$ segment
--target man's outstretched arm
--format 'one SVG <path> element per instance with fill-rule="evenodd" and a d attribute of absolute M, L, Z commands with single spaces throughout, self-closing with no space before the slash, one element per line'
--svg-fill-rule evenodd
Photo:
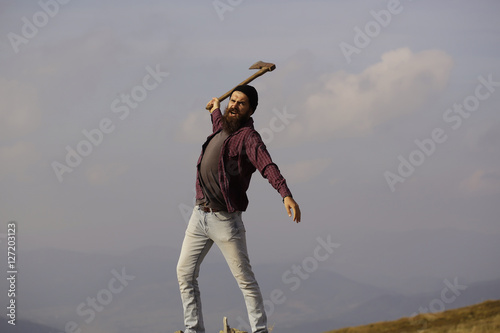
<path fill-rule="evenodd" d="M 285 180 L 276 164 L 274 163 L 259 134 L 256 131 L 245 143 L 246 153 L 250 161 L 259 171 L 281 195 L 283 197 L 283 201 L 286 210 L 289 216 L 292 216 L 292 209 L 293 211 L 293 221 L 299 223 L 301 220 L 301 212 L 299 206 L 293 198 L 291 192 L 288 187 Z"/>

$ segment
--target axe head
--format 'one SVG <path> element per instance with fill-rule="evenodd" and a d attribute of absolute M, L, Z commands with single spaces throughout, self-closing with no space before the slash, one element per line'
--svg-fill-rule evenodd
<path fill-rule="evenodd" d="M 258 61 L 250 67 L 248 68 L 251 69 L 267 69 L 267 71 L 271 71 L 275 69 L 276 68 L 275 64 L 271 63 L 264 62 L 262 61 Z"/>

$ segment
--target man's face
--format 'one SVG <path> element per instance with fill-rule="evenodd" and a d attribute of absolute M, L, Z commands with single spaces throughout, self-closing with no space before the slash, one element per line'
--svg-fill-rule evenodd
<path fill-rule="evenodd" d="M 247 96 L 243 93 L 239 91 L 232 92 L 228 106 L 229 117 L 236 117 L 240 116 L 247 117 L 247 113 L 249 118 L 252 113 L 249 101 Z"/>
<path fill-rule="evenodd" d="M 224 113 L 223 118 L 223 127 L 228 133 L 233 133 L 237 130 L 249 119 L 253 112 L 250 107 L 250 104 L 247 96 L 243 93 L 239 91 L 235 91 L 231 96 L 227 107 Z"/>

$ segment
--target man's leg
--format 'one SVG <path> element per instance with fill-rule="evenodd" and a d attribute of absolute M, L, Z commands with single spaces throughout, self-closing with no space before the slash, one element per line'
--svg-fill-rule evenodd
<path fill-rule="evenodd" d="M 197 280 L 201 263 L 214 242 L 207 237 L 204 214 L 200 212 L 195 206 L 187 228 L 177 266 L 177 274 L 182 302 L 184 311 L 184 320 L 186 328 L 185 333 L 204 333 L 205 331 L 203 320 L 200 293 Z"/>
<path fill-rule="evenodd" d="M 244 296 L 251 328 L 253 333 L 267 333 L 267 318 L 265 313 L 262 295 L 258 284 L 251 267 L 247 250 L 245 229 L 241 217 L 241 212 L 232 213 L 222 212 L 217 212 L 207 215 L 208 227 L 208 233 L 220 249 L 224 256 L 228 265 Z"/>

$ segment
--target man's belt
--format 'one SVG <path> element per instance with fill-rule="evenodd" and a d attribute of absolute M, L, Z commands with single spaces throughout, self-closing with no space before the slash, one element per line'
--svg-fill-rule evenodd
<path fill-rule="evenodd" d="M 200 206 L 200 209 L 205 212 L 217 212 L 224 211 L 220 209 L 216 209 L 205 206 Z"/>

